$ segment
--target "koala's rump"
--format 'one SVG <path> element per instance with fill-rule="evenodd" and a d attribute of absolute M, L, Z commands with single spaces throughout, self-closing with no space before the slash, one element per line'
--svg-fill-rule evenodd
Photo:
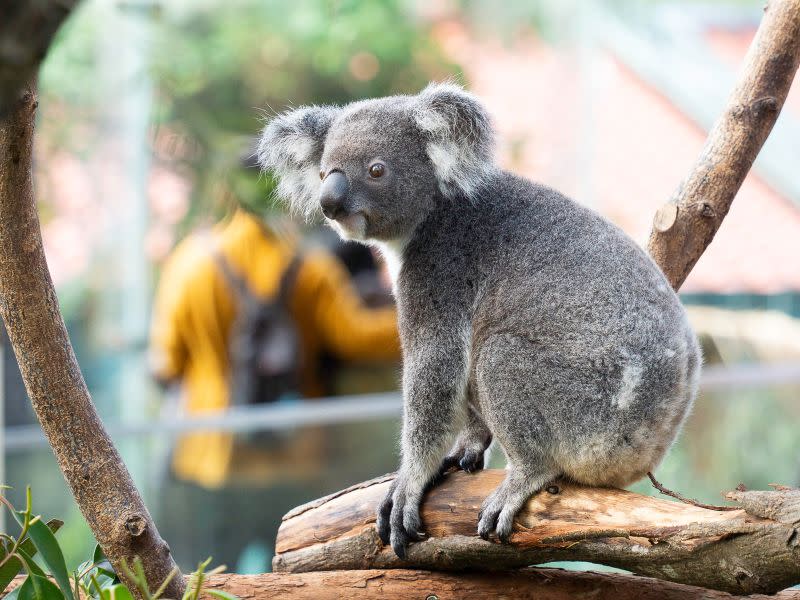
<path fill-rule="evenodd" d="M 544 461 L 574 480 L 589 484 L 626 485 L 655 467 L 674 439 L 693 401 L 699 367 L 699 351 L 682 306 L 653 262 L 620 230 L 570 201 L 555 196 L 550 212 L 544 211 L 549 230 L 543 231 L 523 217 L 513 221 L 515 235 L 504 238 L 513 247 L 511 263 L 496 269 L 497 277 L 476 306 L 473 322 L 472 370 L 470 379 L 485 420 L 513 462 Z"/>
<path fill-rule="evenodd" d="M 521 466 L 546 464 L 574 480 L 587 484 L 623 486 L 641 477 L 659 462 L 673 440 L 691 404 L 692 396 L 684 366 L 677 361 L 657 361 L 645 366 L 625 355 L 610 352 L 603 356 L 568 353 L 555 341 L 525 339 L 510 333 L 499 333 L 489 337 L 479 350 L 473 365 L 472 388 L 484 419 L 512 462 Z"/>

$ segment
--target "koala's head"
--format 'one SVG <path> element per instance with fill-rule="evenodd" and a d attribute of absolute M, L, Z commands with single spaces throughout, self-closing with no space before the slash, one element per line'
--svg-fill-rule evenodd
<path fill-rule="evenodd" d="M 487 112 L 475 97 L 454 84 L 432 84 L 415 96 L 396 96 L 355 102 L 342 107 L 326 106 L 303 107 L 278 115 L 267 125 L 259 142 L 258 157 L 264 169 L 272 169 L 279 178 L 278 194 L 288 199 L 293 209 L 309 217 L 321 211 L 329 223 L 345 238 L 388 241 L 405 238 L 429 214 L 439 196 L 471 202 L 481 185 L 494 171 L 494 133 Z"/>

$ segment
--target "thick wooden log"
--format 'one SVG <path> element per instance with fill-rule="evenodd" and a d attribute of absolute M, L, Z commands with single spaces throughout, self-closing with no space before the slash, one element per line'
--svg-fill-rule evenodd
<path fill-rule="evenodd" d="M 383 547 L 375 531 L 375 513 L 394 476 L 382 477 L 294 509 L 284 517 L 278 536 L 273 567 L 276 572 L 305 572 L 342 569 L 420 568 L 449 571 L 514 569 L 552 561 L 587 561 L 622 568 L 640 575 L 740 594 L 773 593 L 800 582 L 800 491 L 785 489 L 766 492 L 732 492 L 729 499 L 741 502 L 742 510 L 716 511 L 614 489 L 587 488 L 565 483 L 558 486 L 557 493 L 545 491 L 531 498 L 516 520 L 509 545 L 479 539 L 476 532 L 478 511 L 484 498 L 502 481 L 504 471 L 490 470 L 470 474 L 453 472 L 427 495 L 421 511 L 428 540 L 410 545 L 407 560 L 401 561 L 389 547 Z"/>
<path fill-rule="evenodd" d="M 333 571 L 295 574 L 289 573 L 276 573 L 249 575 L 226 574 L 212 575 L 204 586 L 204 590 L 223 590 L 244 599 L 271 598 L 286 598 L 294 600 L 386 600 L 398 599 L 439 600 L 485 600 L 489 598 L 512 598 L 516 600 L 571 600 L 575 598 L 612 598 L 619 600 L 800 600 L 800 590 L 789 590 L 770 596 L 759 595 L 741 596 L 634 575 L 569 571 L 553 568 L 531 568 L 514 571 L 463 573 L 446 573 L 406 569 Z M 19 576 L 7 589 L 6 594 L 19 585 L 24 578 Z M 204 600 L 212 600 L 211 594 L 201 595 Z"/>
<path fill-rule="evenodd" d="M 725 110 L 710 132 L 705 145 L 692 170 L 675 193 L 672 199 L 659 209 L 655 216 L 648 246 L 650 254 L 665 273 L 673 287 L 677 290 L 712 240 L 728 212 L 734 198 L 779 115 L 800 62 L 800 0 L 769 0 L 760 26 L 747 54 L 738 85 L 732 92 Z"/>
<path fill-rule="evenodd" d="M 582 573 L 557 569 L 527 569 L 511 572 L 483 573 L 443 573 L 427 571 L 394 569 L 390 570 L 343 571 L 295 574 L 279 573 L 256 575 L 220 575 L 212 577 L 209 587 L 224 590 L 243 598 L 290 598 L 294 600 L 385 600 L 393 599 L 444 600 L 486 600 L 490 598 L 505 598 L 517 600 L 572 600 L 576 598 L 613 598 L 617 600 L 730 600 L 743 597 L 696 587 L 660 581 L 655 579 L 622 574 Z M 800 591 L 786 591 L 773 596 L 754 595 L 746 597 L 751 600 L 800 600 Z"/>

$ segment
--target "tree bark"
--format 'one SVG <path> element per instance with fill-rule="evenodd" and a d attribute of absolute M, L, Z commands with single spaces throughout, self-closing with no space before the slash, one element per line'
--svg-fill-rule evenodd
<path fill-rule="evenodd" d="M 737 598 L 746 598 L 750 600 L 800 600 L 800 591 L 788 590 L 773 596 L 736 596 L 721 592 L 632 575 L 569 571 L 551 568 L 487 573 L 444 573 L 403 569 L 319 572 L 299 574 L 278 573 L 258 575 L 218 575 L 211 578 L 207 589 L 223 589 L 242 598 L 291 598 L 295 600 L 384 600 L 392 598 L 430 600 L 484 600 L 496 598 L 510 598 L 516 600 L 571 600 L 577 598 L 613 598 L 617 600 L 731 600 Z"/>
<path fill-rule="evenodd" d="M 22 1 L 0 0 L 0 119 L 15 105 L 21 89 L 35 77 L 57 30 L 76 4 L 76 0 L 28 0 Z"/>
<path fill-rule="evenodd" d="M 417 598 L 421 600 L 485 600 L 489 598 L 512 598 L 516 600 L 571 600 L 575 598 L 613 598 L 620 600 L 800 600 L 800 590 L 787 590 L 770 596 L 758 595 L 742 596 L 691 586 L 624 574 L 567 571 L 555 568 L 528 568 L 514 571 L 463 573 L 447 573 L 402 569 L 376 570 L 325 571 L 299 574 L 273 573 L 250 575 L 224 574 L 211 576 L 204 586 L 204 590 L 223 590 L 242 598 L 291 598 L 295 600 L 376 600 Z M 25 577 L 19 576 L 11 583 L 5 593 L 9 592 L 22 583 Z M 200 598 L 211 600 L 211 595 L 205 592 Z"/>
<path fill-rule="evenodd" d="M 674 289 L 678 289 L 715 235 L 727 213 L 735 196 L 780 113 L 800 61 L 800 0 L 770 0 L 759 28 L 747 54 L 739 83 L 732 93 L 724 112 L 711 131 L 704 147 L 692 170 L 669 201 L 656 212 L 648 246 L 648 251 L 667 276 Z"/>
<path fill-rule="evenodd" d="M 141 557 L 149 583 L 155 589 L 175 566 L 167 545 L 161 538 L 121 458 L 106 431 L 94 407 L 72 349 L 43 252 L 41 233 L 33 192 L 31 168 L 35 110 L 37 103 L 34 91 L 28 88 L 0 121 L 0 309 L 33 407 L 78 505 L 106 555 L 118 571 L 123 558 L 131 564 L 135 556 Z M 182 578 L 177 577 L 169 587 L 168 595 L 179 598 L 183 588 Z"/>
<path fill-rule="evenodd" d="M 304 572 L 343 569 L 426 568 L 436 570 L 492 570 L 517 568 L 554 561 L 588 561 L 625 569 L 640 575 L 740 594 L 773 593 L 800 582 L 800 491 L 785 489 L 767 492 L 734 492 L 728 497 L 741 503 L 742 510 L 716 511 L 614 489 L 596 489 L 561 483 L 556 493 L 545 491 L 531 498 L 516 520 L 509 545 L 480 540 L 476 531 L 479 507 L 486 496 L 501 482 L 505 472 L 493 469 L 472 474 L 452 473 L 427 495 L 421 511 L 428 540 L 410 545 L 406 562 L 380 543 L 375 528 L 375 513 L 393 478 L 388 475 L 305 505 L 287 513 L 279 531 L 273 568 L 277 572 Z"/>

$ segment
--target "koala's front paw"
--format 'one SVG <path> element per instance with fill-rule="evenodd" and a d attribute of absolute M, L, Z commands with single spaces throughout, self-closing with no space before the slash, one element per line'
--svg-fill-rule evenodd
<path fill-rule="evenodd" d="M 422 525 L 419 513 L 419 508 L 422 497 L 422 490 L 417 486 L 410 485 L 404 476 L 398 475 L 380 506 L 377 515 L 377 527 L 379 536 L 384 545 L 391 544 L 394 551 L 399 558 L 405 559 L 407 546 L 412 542 L 424 539 L 425 535 L 422 530 Z"/>
<path fill-rule="evenodd" d="M 443 461 L 440 467 L 439 474 L 443 475 L 452 468 L 456 468 L 471 473 L 484 468 L 484 460 L 485 448 L 481 448 L 474 446 L 469 446 L 471 447 L 454 449 Z"/>
<path fill-rule="evenodd" d="M 437 477 L 441 477 L 452 468 L 460 469 L 470 473 L 484 468 L 485 454 L 492 441 L 492 435 L 478 414 L 472 409 L 468 425 L 458 436 L 453 446 L 441 465 Z"/>

